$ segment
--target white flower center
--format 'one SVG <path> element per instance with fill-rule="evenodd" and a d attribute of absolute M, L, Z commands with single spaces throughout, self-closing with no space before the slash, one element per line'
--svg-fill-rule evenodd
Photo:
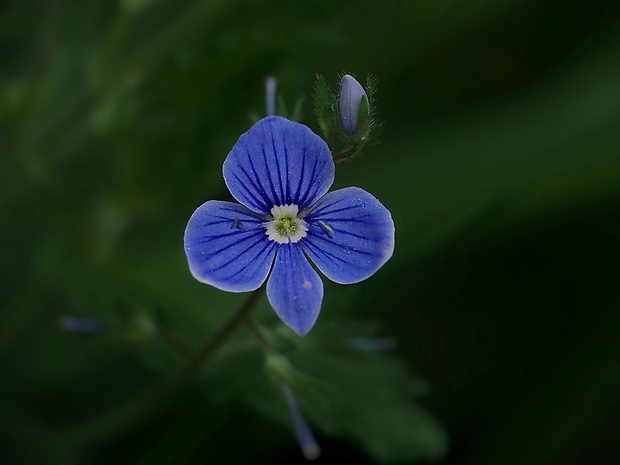
<path fill-rule="evenodd" d="M 297 242 L 307 235 L 308 226 L 305 221 L 297 217 L 299 210 L 297 205 L 283 205 L 281 206 L 274 206 L 271 210 L 271 215 L 274 219 L 266 223 L 266 233 L 269 239 L 273 240 L 280 244 L 290 242 L 292 243 Z"/>

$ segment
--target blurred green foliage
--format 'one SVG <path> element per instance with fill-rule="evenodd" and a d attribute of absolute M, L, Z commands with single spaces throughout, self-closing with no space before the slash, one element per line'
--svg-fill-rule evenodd
<path fill-rule="evenodd" d="M 68 464 L 293 463 L 300 460 L 282 396 L 258 346 L 243 328 L 167 408 L 133 412 L 132 403 L 184 364 L 184 345 L 163 344 L 157 327 L 196 345 L 224 320 L 243 298 L 196 283 L 188 272 L 182 248 L 183 229 L 193 209 L 208 199 L 228 199 L 220 168 L 229 149 L 264 107 L 263 80 L 274 74 L 289 109 L 304 96 L 303 121 L 318 131 L 310 99 L 317 72 L 333 85 L 342 71 L 377 77 L 376 112 L 381 123 L 382 141 L 337 168 L 336 187 L 357 185 L 375 194 L 393 213 L 398 234 L 395 256 L 374 278 L 352 288 L 326 283 L 326 298 L 316 329 L 302 341 L 282 327 L 264 301 L 254 315 L 268 338 L 290 361 L 299 402 L 322 443 L 325 458 L 347 463 L 405 463 L 436 460 L 446 464 L 605 464 L 619 461 L 616 433 L 620 428 L 620 288 L 620 202 L 620 7 L 616 1 L 541 2 L 532 0 L 386 2 L 169 0 L 8 0 L 0 3 L 0 279 L 0 462 L 10 464 Z M 60 331 L 57 318 L 67 314 L 113 323 L 133 321 L 129 332 L 88 337 Z M 399 342 L 393 354 L 362 353 L 347 346 L 349 338 L 390 336 Z"/>

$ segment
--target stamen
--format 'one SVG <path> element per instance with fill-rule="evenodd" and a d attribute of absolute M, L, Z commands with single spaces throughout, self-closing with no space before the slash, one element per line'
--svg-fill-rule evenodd
<path fill-rule="evenodd" d="M 266 233 L 268 238 L 280 244 L 288 242 L 298 242 L 307 235 L 308 227 L 304 220 L 298 217 L 298 205 L 290 205 L 286 205 L 274 206 L 271 210 L 271 214 L 272 220 L 265 223 Z"/>
<path fill-rule="evenodd" d="M 319 219 L 318 224 L 321 228 L 328 236 L 328 237 L 333 238 L 335 234 L 335 232 L 329 223 L 326 222 Z"/>
<path fill-rule="evenodd" d="M 308 460 L 314 460 L 319 457 L 321 450 L 314 437 L 297 404 L 293 393 L 289 386 L 285 385 L 283 388 L 284 395 L 290 412 L 294 431 L 302 451 L 303 456 Z"/>

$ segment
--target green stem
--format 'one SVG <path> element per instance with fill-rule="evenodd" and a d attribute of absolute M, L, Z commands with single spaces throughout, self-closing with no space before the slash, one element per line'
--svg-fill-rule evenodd
<path fill-rule="evenodd" d="M 244 322 L 262 295 L 264 286 L 251 293 L 248 297 L 237 310 L 214 333 L 199 346 L 189 364 L 179 374 L 176 378 L 177 383 L 183 384 L 193 377 L 196 372 L 199 371 L 215 352 L 228 338 L 237 328 L 240 324 Z"/>
<path fill-rule="evenodd" d="M 186 367 L 179 372 L 173 378 L 154 385 L 118 407 L 112 411 L 86 421 L 61 432 L 60 440 L 68 444 L 86 446 L 106 442 L 137 427 L 146 421 L 151 420 L 170 406 L 183 387 L 208 363 L 217 351 L 246 319 L 251 312 L 262 295 L 264 287 L 251 293 L 235 312 L 207 339 L 197 348 Z"/>
<path fill-rule="evenodd" d="M 158 329 L 155 334 L 155 338 L 160 342 L 166 346 L 172 351 L 182 358 L 186 358 L 189 359 L 193 357 L 195 353 L 194 348 L 189 345 L 186 341 L 181 338 L 175 333 L 165 329 Z"/>
<path fill-rule="evenodd" d="M 338 163 L 346 160 L 352 157 L 358 153 L 361 149 L 363 147 L 363 143 L 362 145 L 356 146 L 344 151 L 333 155 L 333 159 L 335 163 Z"/>
<path fill-rule="evenodd" d="M 272 346 L 266 337 L 250 316 L 248 315 L 244 321 L 246 326 L 250 331 L 256 338 L 266 354 L 272 354 L 276 353 L 275 349 Z"/>

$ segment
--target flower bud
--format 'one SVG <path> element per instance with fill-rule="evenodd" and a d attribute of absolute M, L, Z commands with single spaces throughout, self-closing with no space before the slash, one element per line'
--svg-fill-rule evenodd
<path fill-rule="evenodd" d="M 349 338 L 347 341 L 347 345 L 352 348 L 362 351 L 371 352 L 383 352 L 393 350 L 396 344 L 395 340 L 392 338 Z"/>
<path fill-rule="evenodd" d="M 276 114 L 276 91 L 277 81 L 274 76 L 268 76 L 265 81 L 266 97 L 266 106 L 267 116 L 271 116 Z"/>
<path fill-rule="evenodd" d="M 360 108 L 363 99 L 366 99 L 366 111 L 369 111 L 368 98 L 364 89 L 355 78 L 347 74 L 342 77 L 340 87 L 338 102 L 341 123 L 345 134 L 350 136 L 356 134 L 358 129 L 358 120 Z"/>
<path fill-rule="evenodd" d="M 291 417 L 294 432 L 299 443 L 303 456 L 308 460 L 314 460 L 319 457 L 321 450 L 310 428 L 300 410 L 295 399 L 295 397 L 291 389 L 288 385 L 283 385 L 283 391 Z"/>
<path fill-rule="evenodd" d="M 105 332 L 111 329 L 110 326 L 103 323 L 97 320 L 80 318 L 68 315 L 63 315 L 58 320 L 58 324 L 61 329 L 69 332 L 89 334 Z"/>

